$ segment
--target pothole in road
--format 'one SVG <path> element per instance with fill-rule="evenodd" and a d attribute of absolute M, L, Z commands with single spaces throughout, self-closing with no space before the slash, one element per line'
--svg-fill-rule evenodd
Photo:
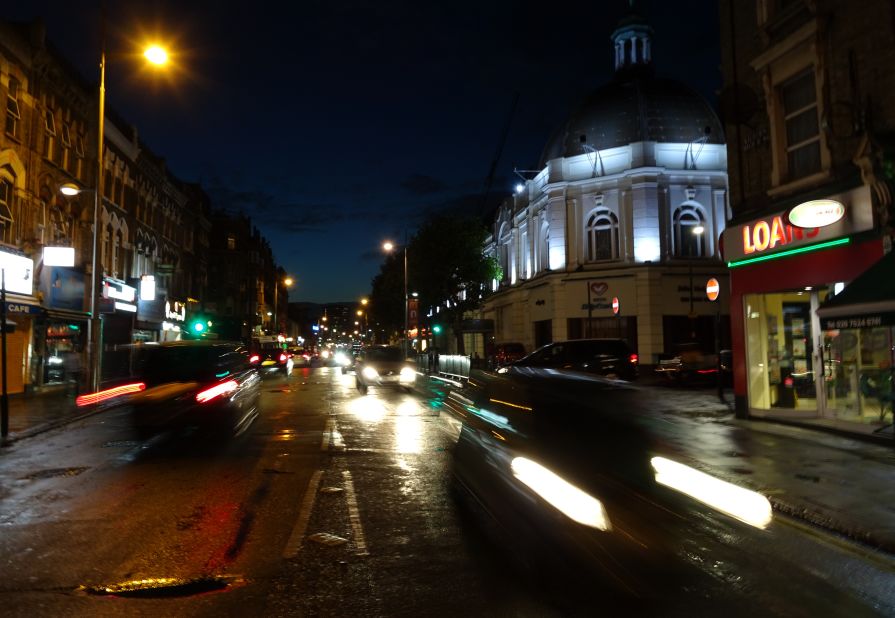
<path fill-rule="evenodd" d="M 110 585 L 84 586 L 79 587 L 78 591 L 93 595 L 124 597 L 148 598 L 189 596 L 209 592 L 224 590 L 232 586 L 244 582 L 240 576 L 211 576 L 190 579 L 170 578 L 151 578 L 128 581 Z"/>
<path fill-rule="evenodd" d="M 75 477 L 88 469 L 88 467 L 71 467 L 67 468 L 60 468 L 41 470 L 18 478 L 21 480 L 36 480 L 60 477 Z"/>

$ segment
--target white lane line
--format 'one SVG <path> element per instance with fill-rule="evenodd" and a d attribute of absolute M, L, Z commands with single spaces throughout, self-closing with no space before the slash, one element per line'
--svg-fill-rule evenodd
<path fill-rule="evenodd" d="M 363 530 L 358 509 L 354 487 L 350 471 L 341 472 L 345 481 L 346 500 L 349 512 L 349 517 L 354 534 L 357 551 L 357 556 L 365 556 L 369 555 L 367 549 Z"/>
<path fill-rule="evenodd" d="M 284 549 L 282 554 L 284 558 L 292 558 L 296 556 L 300 549 L 309 521 L 313 508 L 323 471 L 318 469 L 312 476 L 309 482 L 302 504 L 296 524 Z"/>
<path fill-rule="evenodd" d="M 323 434 L 321 442 L 321 451 L 327 451 L 331 449 L 341 451 L 345 451 L 345 445 L 342 435 L 337 427 L 334 419 L 328 419 Z"/>
<path fill-rule="evenodd" d="M 330 419 L 328 419 L 322 436 L 321 447 L 321 451 L 328 451 L 330 443 L 332 437 L 332 433 L 334 425 L 334 421 L 331 417 Z"/>

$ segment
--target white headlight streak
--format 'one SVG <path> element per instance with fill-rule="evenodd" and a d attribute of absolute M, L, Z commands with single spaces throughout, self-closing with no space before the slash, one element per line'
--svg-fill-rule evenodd
<path fill-rule="evenodd" d="M 652 457 L 651 463 L 656 473 L 655 477 L 657 482 L 678 491 L 750 525 L 763 529 L 772 521 L 772 507 L 767 498 L 758 493 L 721 480 L 687 466 L 662 457 Z"/>
<path fill-rule="evenodd" d="M 364 378 L 371 380 L 376 380 L 379 376 L 378 372 L 372 367 L 366 365 L 362 371 Z"/>
<path fill-rule="evenodd" d="M 610 530 L 610 523 L 602 503 L 598 500 L 572 485 L 548 469 L 533 461 L 523 457 L 516 457 L 510 462 L 514 476 L 530 488 L 542 498 L 572 520 L 587 526 L 604 531 Z"/>

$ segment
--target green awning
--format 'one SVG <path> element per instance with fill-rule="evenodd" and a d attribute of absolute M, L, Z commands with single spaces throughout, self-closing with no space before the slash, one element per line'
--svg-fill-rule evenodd
<path fill-rule="evenodd" d="M 878 326 L 895 326 L 895 251 L 890 251 L 867 270 L 855 279 L 840 293 L 830 298 L 820 306 L 817 312 L 824 330 L 852 328 L 864 328 Z"/>

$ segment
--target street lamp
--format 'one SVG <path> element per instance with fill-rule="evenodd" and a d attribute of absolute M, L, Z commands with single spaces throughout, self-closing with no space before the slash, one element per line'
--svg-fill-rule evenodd
<path fill-rule="evenodd" d="M 693 331 L 693 325 L 692 320 L 694 320 L 696 316 L 694 309 L 693 282 L 693 274 L 694 248 L 698 248 L 700 246 L 702 237 L 701 236 L 704 232 L 704 227 L 698 224 L 692 228 L 692 232 L 695 238 L 695 245 L 689 244 L 691 248 L 690 252 L 689 267 L 689 316 L 691 320 L 691 336 L 695 337 L 695 331 Z"/>
<path fill-rule="evenodd" d="M 94 198 L 91 281 L 90 318 L 88 325 L 89 386 L 94 392 L 100 389 L 101 366 L 102 322 L 99 315 L 100 296 L 102 287 L 102 273 L 98 266 L 99 256 L 99 239 L 100 217 L 103 189 L 104 133 L 106 56 L 105 43 L 105 25 L 103 12 L 101 28 L 102 33 L 100 51 L 100 74 L 98 94 L 96 183 L 93 190 Z M 144 57 L 152 64 L 158 66 L 166 64 L 168 60 L 168 53 L 159 45 L 151 45 L 144 52 Z M 64 195 L 73 196 L 86 191 L 68 182 L 59 189 Z"/>
<path fill-rule="evenodd" d="M 404 286 L 404 330 L 402 342 L 405 359 L 408 355 L 407 344 L 407 340 L 409 328 L 408 319 L 408 278 L 407 255 L 407 243 L 405 242 L 403 249 Z M 390 241 L 386 241 L 382 246 L 386 252 L 391 253 L 395 247 Z"/>
<path fill-rule="evenodd" d="M 273 318 L 274 326 L 273 330 L 276 331 L 272 334 L 276 335 L 279 334 L 279 326 L 277 317 L 278 305 L 278 290 L 280 282 L 279 276 L 278 274 L 275 280 L 274 297 Z M 281 281 L 287 288 L 292 286 L 294 280 L 288 275 Z"/>

